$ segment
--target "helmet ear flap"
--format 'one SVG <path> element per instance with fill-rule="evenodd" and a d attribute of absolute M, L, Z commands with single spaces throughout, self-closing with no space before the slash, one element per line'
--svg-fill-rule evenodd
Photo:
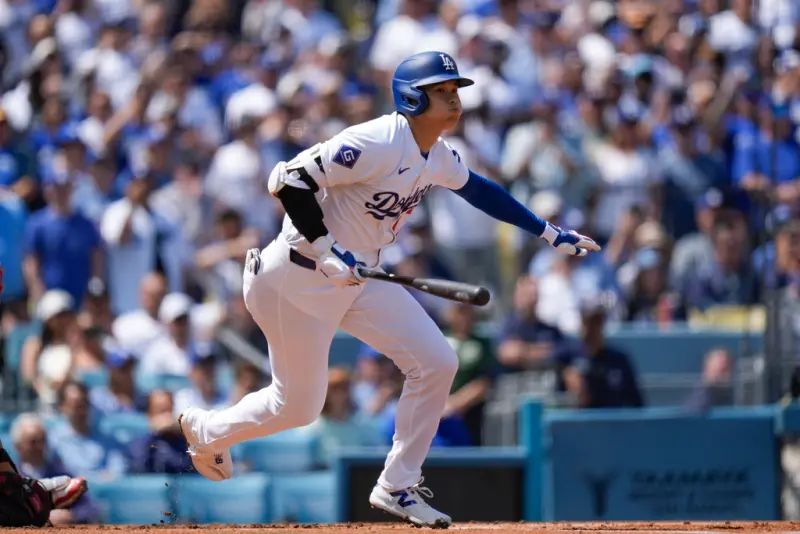
<path fill-rule="evenodd" d="M 425 92 L 418 88 L 414 88 L 415 97 L 414 98 L 416 101 L 415 109 L 413 113 L 414 116 L 422 114 L 427 108 L 429 103 L 428 98 Z"/>

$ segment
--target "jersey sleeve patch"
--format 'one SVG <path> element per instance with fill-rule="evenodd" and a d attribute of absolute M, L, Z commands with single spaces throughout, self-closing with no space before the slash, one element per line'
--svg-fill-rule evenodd
<path fill-rule="evenodd" d="M 348 169 L 352 169 L 355 165 L 362 153 L 361 150 L 343 143 L 334 156 L 332 161 Z"/>

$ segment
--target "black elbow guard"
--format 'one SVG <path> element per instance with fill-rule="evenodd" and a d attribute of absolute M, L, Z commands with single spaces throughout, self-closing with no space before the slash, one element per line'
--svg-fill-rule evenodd
<path fill-rule="evenodd" d="M 323 214 L 314 194 L 311 190 L 296 188 L 297 187 L 286 186 L 281 189 L 277 195 L 290 219 L 299 232 L 311 243 L 329 233 L 323 221 Z"/>

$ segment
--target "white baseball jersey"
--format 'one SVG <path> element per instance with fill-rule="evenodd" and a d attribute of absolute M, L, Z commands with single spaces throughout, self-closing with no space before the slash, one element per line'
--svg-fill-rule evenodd
<path fill-rule="evenodd" d="M 421 202 L 428 191 L 436 185 L 454 189 L 461 189 L 468 180 L 469 172 L 458 153 L 440 137 L 429 152 L 427 158 L 422 155 L 405 117 L 397 112 L 346 129 L 329 140 L 307 150 L 305 154 L 320 155 L 324 174 L 316 174 L 315 179 L 320 189 L 316 196 L 324 216 L 324 222 L 330 233 L 345 249 L 362 256 L 368 267 L 379 264 L 380 250 L 394 241 L 408 214 Z M 314 256 L 310 246 L 286 215 L 283 225 L 283 233 L 289 245 L 304 254 Z"/>

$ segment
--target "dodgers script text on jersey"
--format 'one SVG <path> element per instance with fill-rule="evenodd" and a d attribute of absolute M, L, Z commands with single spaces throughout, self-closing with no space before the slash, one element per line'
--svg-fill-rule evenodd
<path fill-rule="evenodd" d="M 319 155 L 324 173 L 316 178 L 320 188 L 317 198 L 324 215 L 325 224 L 343 247 L 362 256 L 368 266 L 377 266 L 379 250 L 394 241 L 407 216 L 422 200 L 431 187 L 438 185 L 458 190 L 467 182 L 469 171 L 455 150 L 444 140 L 440 138 L 425 158 L 420 152 L 405 116 L 393 113 L 349 128 L 327 141 L 311 148 L 295 159 L 302 159 L 312 154 Z M 309 254 L 313 254 L 308 243 L 286 217 L 283 230 L 291 246 Z"/>

